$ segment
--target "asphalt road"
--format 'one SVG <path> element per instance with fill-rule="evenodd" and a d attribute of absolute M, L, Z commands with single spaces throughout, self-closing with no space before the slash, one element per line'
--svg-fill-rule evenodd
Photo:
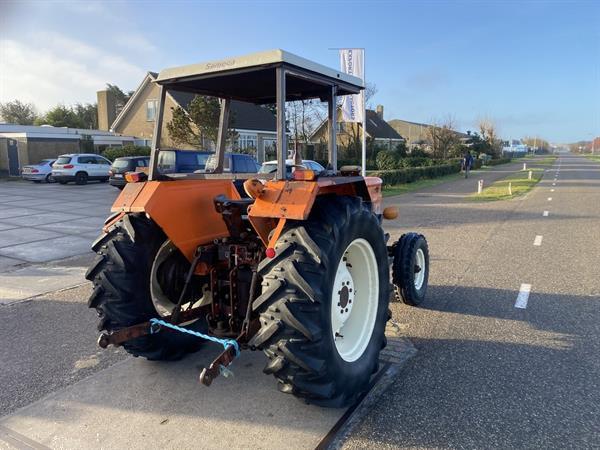
<path fill-rule="evenodd" d="M 394 383 L 346 443 L 344 448 L 498 448 L 599 447 L 598 418 L 599 391 L 600 245 L 597 228 L 600 218 L 600 164 L 566 154 L 553 167 L 561 167 L 554 187 L 555 170 L 547 172 L 542 182 L 524 199 L 480 204 L 464 198 L 476 189 L 477 177 L 459 180 L 387 200 L 400 206 L 400 218 L 385 225 L 395 238 L 408 229 L 426 234 L 432 254 L 429 296 L 424 308 L 412 308 L 396 303 L 391 306 L 401 329 L 417 348 L 417 354 L 408 362 Z M 86 286 L 39 296 L 29 301 L 0 306 L 0 417 L 77 382 L 93 384 L 110 367 L 128 357 L 120 351 L 100 351 L 96 345 L 95 315 L 84 305 L 90 288 Z M 526 309 L 514 308 L 519 289 L 523 282 L 532 286 Z M 498 167 L 482 175 L 489 182 L 518 165 Z M 542 236 L 541 246 L 533 246 L 536 236 Z"/>
<path fill-rule="evenodd" d="M 598 225 L 600 221 L 600 165 L 577 156 L 563 154 L 535 189 L 524 198 L 505 202 L 477 203 L 467 201 L 460 195 L 470 188 L 466 182 L 392 199 L 400 206 L 400 216 L 393 230 L 395 235 L 415 228 L 428 236 L 432 257 L 429 296 L 424 308 L 418 309 L 394 303 L 393 313 L 417 349 L 417 354 L 405 367 L 393 386 L 345 445 L 346 449 L 375 448 L 600 448 L 600 244 Z M 531 284 L 531 292 L 525 309 L 514 308 L 521 284 Z M 534 246 L 535 236 L 542 236 L 541 245 Z"/>

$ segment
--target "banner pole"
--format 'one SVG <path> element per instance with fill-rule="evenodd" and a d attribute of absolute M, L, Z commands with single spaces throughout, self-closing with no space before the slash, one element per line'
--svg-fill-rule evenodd
<path fill-rule="evenodd" d="M 362 91 L 363 99 L 362 105 L 363 107 L 362 139 L 362 177 L 366 176 L 366 125 L 367 121 L 366 112 L 366 74 L 365 70 L 366 66 L 366 49 L 363 49 L 363 56 L 362 60 L 363 64 L 363 76 L 364 90 Z"/>

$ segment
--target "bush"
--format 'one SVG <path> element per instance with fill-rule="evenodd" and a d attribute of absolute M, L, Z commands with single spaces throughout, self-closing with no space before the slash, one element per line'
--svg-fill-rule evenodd
<path fill-rule="evenodd" d="M 146 146 L 126 145 L 122 147 L 110 147 L 106 149 L 102 152 L 103 156 L 112 161 L 119 157 L 138 156 L 149 156 L 151 151 L 150 147 Z"/>
<path fill-rule="evenodd" d="M 429 157 L 428 153 L 423 149 L 418 147 L 414 147 L 410 152 L 410 156 L 413 157 Z"/>
<path fill-rule="evenodd" d="M 487 165 L 492 158 L 491 156 L 485 153 L 481 153 L 480 155 L 479 153 L 478 159 L 482 161 L 484 165 Z"/>
<path fill-rule="evenodd" d="M 392 170 L 381 170 L 368 172 L 368 175 L 378 177 L 383 180 L 383 185 L 393 185 L 413 182 L 425 178 L 434 178 L 460 172 L 461 167 L 460 163 L 453 163 L 422 167 L 414 167 Z"/>
<path fill-rule="evenodd" d="M 376 165 L 379 170 L 392 170 L 398 168 L 398 159 L 394 151 L 384 150 L 377 153 L 376 160 Z"/>

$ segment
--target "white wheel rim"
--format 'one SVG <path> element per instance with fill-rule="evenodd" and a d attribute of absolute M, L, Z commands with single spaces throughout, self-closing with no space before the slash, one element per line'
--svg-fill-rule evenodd
<path fill-rule="evenodd" d="M 422 287 L 425 279 L 426 267 L 426 261 L 425 256 L 423 250 L 420 248 L 418 248 L 415 256 L 414 277 L 414 285 L 417 290 L 420 290 Z"/>
<path fill-rule="evenodd" d="M 365 351 L 371 339 L 377 315 L 379 292 L 378 267 L 374 252 L 369 242 L 364 239 L 360 238 L 350 243 L 339 262 L 331 296 L 331 313 L 332 333 L 336 348 L 339 354 L 345 361 L 352 362 L 360 358 Z"/>

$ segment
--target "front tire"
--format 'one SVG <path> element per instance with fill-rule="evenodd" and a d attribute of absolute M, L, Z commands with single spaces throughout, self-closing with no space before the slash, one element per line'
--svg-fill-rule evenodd
<path fill-rule="evenodd" d="M 429 268 L 429 255 L 427 241 L 423 235 L 415 233 L 403 234 L 392 250 L 394 259 L 392 267 L 392 275 L 393 281 L 396 291 L 396 299 L 402 301 L 406 304 L 413 306 L 418 306 L 424 302 L 428 284 Z"/>
<path fill-rule="evenodd" d="M 318 196 L 308 221 L 294 222 L 285 229 L 275 247 L 276 257 L 261 261 L 259 272 L 263 278 L 262 294 L 253 302 L 253 309 L 260 313 L 261 328 L 251 341 L 251 345 L 261 348 L 269 359 L 264 371 L 278 378 L 280 390 L 321 406 L 340 407 L 349 405 L 367 388 L 371 375 L 377 370 L 379 353 L 386 343 L 384 334 L 389 298 L 389 272 L 384 235 L 377 218 L 360 198 L 336 196 Z"/>
<path fill-rule="evenodd" d="M 100 317 L 98 329 L 110 332 L 160 317 L 153 304 L 150 290 L 152 267 L 159 249 L 165 244 L 166 238 L 158 226 L 141 215 L 126 215 L 95 241 L 92 248 L 98 255 L 86 274 L 86 278 L 93 282 L 93 291 L 88 302 L 88 306 L 95 309 Z M 163 328 L 160 333 L 144 336 L 126 342 L 122 345 L 129 353 L 152 360 L 176 360 L 191 352 L 198 351 L 203 341 L 197 337 Z M 207 327 L 203 320 L 199 319 L 187 326 L 187 328 L 205 333 Z M 175 285 L 177 280 L 169 279 L 169 285 Z"/>

